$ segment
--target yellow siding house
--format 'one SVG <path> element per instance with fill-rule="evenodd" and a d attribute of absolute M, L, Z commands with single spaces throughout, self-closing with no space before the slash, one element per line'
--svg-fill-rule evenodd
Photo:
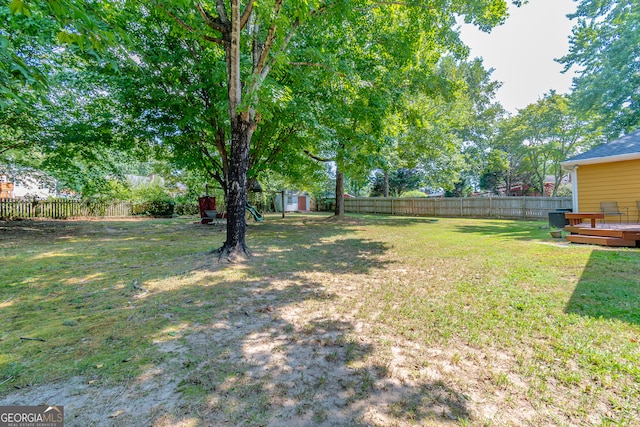
<path fill-rule="evenodd" d="M 600 212 L 600 202 L 614 201 L 618 203 L 619 210 L 625 214 L 621 221 L 637 222 L 640 217 L 637 206 L 640 201 L 640 131 L 636 131 L 613 141 L 601 145 L 561 163 L 564 169 L 570 171 L 573 188 L 573 210 L 577 212 Z M 620 216 L 604 218 L 608 222 L 619 222 Z"/>

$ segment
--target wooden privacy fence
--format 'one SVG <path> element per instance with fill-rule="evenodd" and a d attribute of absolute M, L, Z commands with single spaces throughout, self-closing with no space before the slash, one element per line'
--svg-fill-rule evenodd
<path fill-rule="evenodd" d="M 132 207 L 131 202 L 99 203 L 78 201 L 74 200 L 58 199 L 31 201 L 27 201 L 11 199 L 0 199 L 0 218 L 7 219 L 19 219 L 44 218 L 61 219 L 75 217 L 124 217 L 132 215 Z"/>
<path fill-rule="evenodd" d="M 533 220 L 548 220 L 548 213 L 560 209 L 572 209 L 572 199 L 567 197 L 546 198 L 540 197 L 479 197 L 475 198 L 345 198 L 345 211 L 353 213 L 365 213 L 399 215 L 408 215 L 442 217 L 497 218 Z"/>

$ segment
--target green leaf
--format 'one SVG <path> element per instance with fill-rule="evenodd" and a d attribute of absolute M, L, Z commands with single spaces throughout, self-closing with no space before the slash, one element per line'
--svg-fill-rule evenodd
<path fill-rule="evenodd" d="M 23 1 L 21 0 L 12 0 L 9 6 L 10 11 L 14 14 L 23 14 L 24 9 L 25 5 Z"/>

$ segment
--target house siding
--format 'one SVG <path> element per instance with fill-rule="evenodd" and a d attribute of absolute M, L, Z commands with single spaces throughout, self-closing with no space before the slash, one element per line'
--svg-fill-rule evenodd
<path fill-rule="evenodd" d="M 639 216 L 635 201 L 640 200 L 640 160 L 629 160 L 631 161 L 614 162 L 579 166 L 577 170 L 578 184 L 578 211 L 585 212 L 600 211 L 600 201 L 617 201 L 619 208 L 624 213 L 628 207 L 629 220 L 635 222 Z M 619 216 L 605 218 L 606 221 L 619 221 Z M 624 216 L 623 220 L 628 219 Z"/>

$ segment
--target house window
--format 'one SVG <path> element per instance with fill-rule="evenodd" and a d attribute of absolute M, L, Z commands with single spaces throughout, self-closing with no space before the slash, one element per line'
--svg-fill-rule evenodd
<path fill-rule="evenodd" d="M 293 196 L 287 196 L 287 204 L 289 205 L 294 203 L 293 198 Z"/>

